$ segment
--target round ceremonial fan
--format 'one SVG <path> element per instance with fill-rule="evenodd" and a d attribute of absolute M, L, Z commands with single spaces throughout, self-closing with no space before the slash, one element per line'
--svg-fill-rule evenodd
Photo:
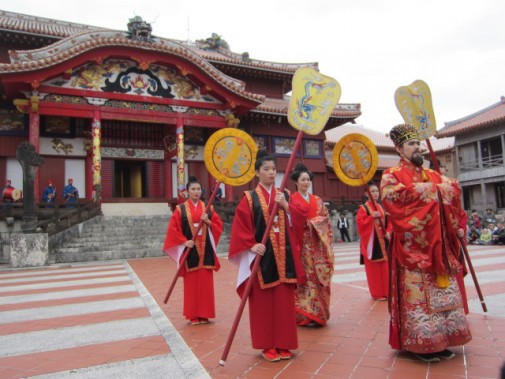
<path fill-rule="evenodd" d="M 376 147 L 368 137 L 358 133 L 352 133 L 341 138 L 334 148 L 333 153 L 333 167 L 336 175 L 341 181 L 351 186 L 356 186 L 367 185 L 373 178 L 377 169 L 378 163 L 378 156 Z"/>
<path fill-rule="evenodd" d="M 224 128 L 213 133 L 208 140 L 204 148 L 204 159 L 205 165 L 210 174 L 218 181 L 229 185 L 236 186 L 244 185 L 254 178 L 255 174 L 254 165 L 258 148 L 252 137 L 244 131 L 233 128 Z"/>

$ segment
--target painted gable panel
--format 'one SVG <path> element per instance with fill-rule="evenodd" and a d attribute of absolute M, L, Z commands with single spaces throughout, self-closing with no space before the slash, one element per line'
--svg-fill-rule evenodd
<path fill-rule="evenodd" d="M 136 66 L 136 62 L 121 60 L 108 60 L 101 64 L 89 63 L 73 69 L 68 79 L 65 74 L 47 81 L 42 85 L 69 89 L 126 94 L 136 96 L 159 97 L 178 100 L 184 100 L 220 104 L 222 103 L 210 94 L 203 94 L 199 86 L 190 79 L 179 74 L 175 68 L 152 64 L 145 70 Z"/>

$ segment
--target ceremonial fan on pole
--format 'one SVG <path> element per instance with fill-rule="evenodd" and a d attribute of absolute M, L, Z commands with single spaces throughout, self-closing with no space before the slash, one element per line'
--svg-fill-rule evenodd
<path fill-rule="evenodd" d="M 378 165 L 378 155 L 376 147 L 370 139 L 360 133 L 353 133 L 342 137 L 333 149 L 333 165 L 335 173 L 342 182 L 351 186 L 365 186 L 367 195 L 369 200 L 359 208 L 356 220 L 356 225 L 360 234 L 360 262 L 364 264 L 369 287 L 372 298 L 379 300 L 386 300 L 388 296 L 388 287 L 389 279 L 387 255 L 387 244 L 392 228 L 385 223 L 386 217 L 385 213 L 381 206 L 376 203 L 375 198 L 371 192 L 370 185 L 375 175 Z M 378 198 L 378 186 L 374 186 L 375 190 Z"/>
<path fill-rule="evenodd" d="M 440 174 L 440 168 L 434 151 L 431 144 L 430 139 L 436 132 L 436 122 L 434 114 L 430 89 L 424 81 L 417 80 L 407 86 L 402 86 L 397 89 L 394 96 L 396 105 L 405 122 L 412 125 L 417 129 L 420 139 L 425 141 L 429 150 L 431 161 L 436 172 Z M 463 238 L 459 236 L 460 245 L 458 250 L 464 253 L 459 255 L 464 270 L 464 260 L 465 258 L 473 279 L 483 311 L 487 313 L 487 308 L 476 274 Z M 468 306 L 462 270 L 458 275 L 458 281 L 462 294 L 466 313 L 468 313 Z"/>
<path fill-rule="evenodd" d="M 254 348 L 263 349 L 262 356 L 271 362 L 291 358 L 292 354 L 289 350 L 297 347 L 296 324 L 294 305 L 294 284 L 303 277 L 303 269 L 300 270 L 299 249 L 294 239 L 290 239 L 290 232 L 288 199 L 289 195 L 284 189 L 304 133 L 314 135 L 320 134 L 340 97 L 340 86 L 337 81 L 305 66 L 295 72 L 293 79 L 293 91 L 288 113 L 288 120 L 291 126 L 299 131 L 279 189 L 275 188 L 276 158 L 267 152 L 258 155 L 255 170 L 260 182 L 255 190 L 246 192 L 244 197 L 239 204 L 234 219 L 230 244 L 230 261 L 239 265 L 239 278 L 237 284 L 237 290 L 241 297 L 241 302 L 219 364 L 224 366 L 244 308 L 248 298 L 252 342 Z"/>

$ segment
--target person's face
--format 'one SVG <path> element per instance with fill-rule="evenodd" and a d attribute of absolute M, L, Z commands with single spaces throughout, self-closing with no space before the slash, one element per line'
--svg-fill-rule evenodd
<path fill-rule="evenodd" d="M 201 185 L 198 183 L 191 183 L 188 189 L 188 191 L 189 199 L 193 201 L 197 201 L 200 199 L 202 191 L 201 189 Z"/>
<path fill-rule="evenodd" d="M 377 186 L 371 186 L 369 189 L 371 195 L 373 200 L 378 200 L 379 196 L 379 190 Z"/>
<path fill-rule="evenodd" d="M 276 171 L 276 166 L 274 162 L 275 161 L 263 161 L 262 165 L 260 166 L 259 170 L 256 171 L 256 175 L 259 179 L 260 183 L 267 187 L 272 185 L 275 183 Z"/>
<path fill-rule="evenodd" d="M 68 183 L 69 185 L 73 185 L 73 180 L 69 180 Z"/>
<path fill-rule="evenodd" d="M 301 173 L 296 183 L 297 183 L 297 187 L 300 192 L 305 193 L 309 190 L 311 183 L 310 177 L 308 173 L 304 172 L 302 173 Z"/>
<path fill-rule="evenodd" d="M 421 153 L 420 146 L 420 139 L 413 139 L 403 143 L 402 146 L 397 146 L 396 148 L 399 154 L 412 162 L 415 166 L 421 167 L 424 161 L 424 159 Z"/>

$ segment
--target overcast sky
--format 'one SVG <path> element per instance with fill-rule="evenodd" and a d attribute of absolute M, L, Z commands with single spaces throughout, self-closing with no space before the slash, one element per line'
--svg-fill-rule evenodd
<path fill-rule="evenodd" d="M 3 0 L 0 9 L 39 16 L 115 29 L 125 30 L 129 18 L 138 15 L 153 25 L 153 35 L 167 38 L 196 40 L 209 37 L 213 32 L 219 34 L 235 53 L 248 52 L 252 59 L 292 63 L 318 62 L 321 73 L 337 79 L 342 87 L 341 103 L 361 103 L 363 114 L 355 121 L 372 130 L 387 131 L 395 124 L 403 121 L 394 103 L 394 92 L 400 86 L 407 85 L 420 78 L 429 85 L 438 129 L 442 128 L 445 122 L 456 120 L 496 103 L 505 92 L 505 0 L 499 0 L 311 0 L 257 0 L 251 1 L 229 0 L 121 0 L 51 1 Z"/>

